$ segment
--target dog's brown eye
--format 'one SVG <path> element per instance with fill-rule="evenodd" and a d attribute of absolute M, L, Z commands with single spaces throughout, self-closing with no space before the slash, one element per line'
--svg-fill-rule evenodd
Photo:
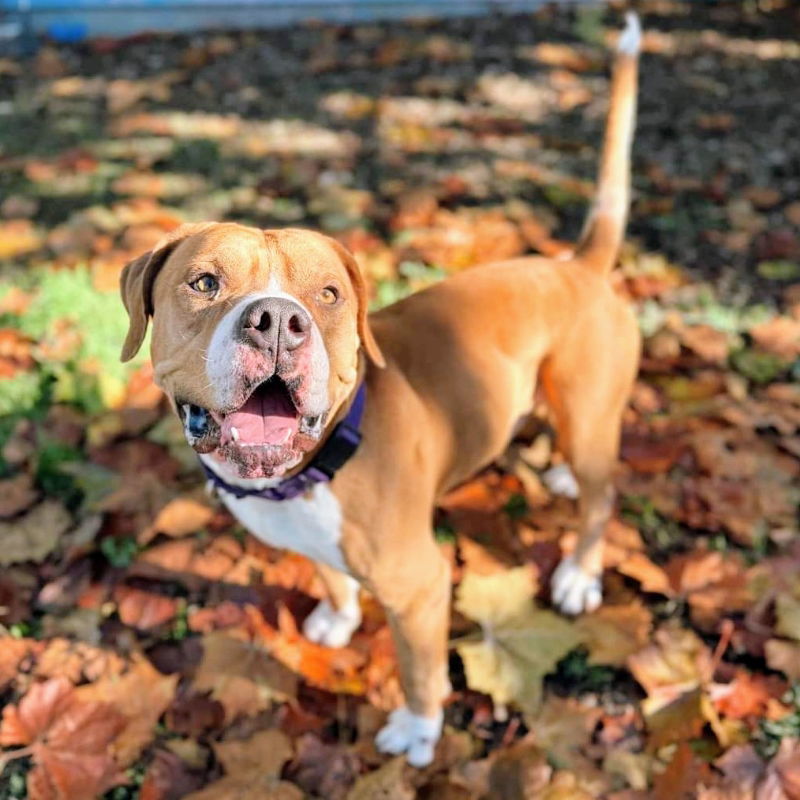
<path fill-rule="evenodd" d="M 207 294 L 216 292 L 219 288 L 219 282 L 212 274 L 204 274 L 189 283 L 189 286 L 194 290 L 200 293 Z"/>
<path fill-rule="evenodd" d="M 339 293 L 337 289 L 331 285 L 321 290 L 319 297 L 322 303 L 329 305 L 335 304 L 339 298 Z"/>

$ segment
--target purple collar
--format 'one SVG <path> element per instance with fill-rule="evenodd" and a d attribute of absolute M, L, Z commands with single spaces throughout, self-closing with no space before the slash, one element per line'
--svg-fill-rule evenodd
<path fill-rule="evenodd" d="M 285 479 L 275 486 L 262 489 L 249 489 L 242 486 L 230 484 L 221 478 L 201 460 L 201 464 L 208 478 L 217 489 L 233 495 L 238 499 L 246 497 L 258 497 L 274 501 L 281 501 L 293 499 L 310 489 L 316 484 L 330 481 L 338 470 L 350 459 L 357 449 L 362 439 L 360 428 L 365 404 L 366 388 L 363 382 L 357 390 L 354 400 L 346 416 L 338 423 L 329 437 L 312 460 L 302 471 L 291 477 Z"/>

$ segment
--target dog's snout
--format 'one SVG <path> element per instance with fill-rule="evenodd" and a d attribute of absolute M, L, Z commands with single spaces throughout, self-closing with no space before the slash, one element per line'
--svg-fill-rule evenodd
<path fill-rule="evenodd" d="M 241 325 L 241 332 L 245 341 L 261 349 L 271 350 L 276 356 L 279 349 L 291 351 L 299 347 L 308 339 L 311 323 L 309 315 L 300 305 L 289 299 L 281 298 L 268 298 L 256 301 L 246 308 L 242 316 Z"/>

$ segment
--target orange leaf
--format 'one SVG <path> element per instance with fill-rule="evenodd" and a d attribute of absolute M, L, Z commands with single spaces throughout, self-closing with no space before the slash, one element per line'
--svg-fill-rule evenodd
<path fill-rule="evenodd" d="M 126 780 L 112 757 L 111 746 L 125 723 L 124 717 L 111 705 L 103 702 L 84 702 L 66 678 L 54 678 L 33 685 L 17 706 L 8 705 L 4 708 L 0 736 L 0 746 L 29 745 L 35 765 L 28 777 L 28 795 L 33 800 L 91 800 L 108 789 Z"/>
<path fill-rule="evenodd" d="M 160 533 L 175 538 L 186 536 L 202 529 L 213 519 L 215 511 L 209 506 L 191 497 L 186 496 L 175 498 L 160 510 L 152 524 L 146 528 L 138 535 L 139 544 L 145 544 Z"/>
<path fill-rule="evenodd" d="M 704 779 L 710 776 L 710 771 L 708 765 L 696 758 L 687 743 L 681 741 L 666 769 L 655 778 L 653 788 L 653 800 L 692 800 L 695 796 L 696 789 Z"/>
<path fill-rule="evenodd" d="M 112 743 L 111 749 L 120 766 L 127 766 L 135 760 L 141 751 L 153 738 L 155 725 L 173 698 L 179 675 L 166 676 L 157 671 L 146 658 L 136 655 L 128 672 L 122 675 L 111 675 L 91 684 L 78 688 L 75 693 L 84 700 L 108 703 L 122 715 L 124 724 Z"/>
<path fill-rule="evenodd" d="M 114 598 L 117 603 L 119 616 L 122 622 L 126 624 L 141 630 L 149 630 L 157 627 L 174 618 L 177 612 L 177 601 L 173 598 L 123 585 L 118 585 L 114 591 Z"/>

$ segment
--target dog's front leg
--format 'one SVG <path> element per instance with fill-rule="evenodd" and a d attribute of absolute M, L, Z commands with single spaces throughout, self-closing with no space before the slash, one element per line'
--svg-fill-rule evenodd
<path fill-rule="evenodd" d="M 327 592 L 327 598 L 323 599 L 306 619 L 303 625 L 303 634 L 311 641 L 331 647 L 342 647 L 348 644 L 352 635 L 361 623 L 362 616 L 358 598 L 359 583 L 352 577 L 323 564 L 317 564 L 317 570 Z"/>
<path fill-rule="evenodd" d="M 396 645 L 402 685 L 407 705 L 392 712 L 386 725 L 377 735 L 376 744 L 381 751 L 397 754 L 405 752 L 409 763 L 418 767 L 430 764 L 442 727 L 442 700 L 449 692 L 447 669 L 447 640 L 451 586 L 450 567 L 433 543 L 432 535 L 428 534 L 432 546 L 416 554 L 399 570 L 397 564 L 374 585 L 375 594 L 384 606 Z"/>

